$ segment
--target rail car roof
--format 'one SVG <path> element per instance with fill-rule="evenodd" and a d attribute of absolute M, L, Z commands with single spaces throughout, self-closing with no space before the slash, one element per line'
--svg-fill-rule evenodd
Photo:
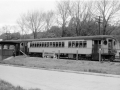
<path fill-rule="evenodd" d="M 12 40 L 6 40 L 0 41 L 0 43 L 16 43 L 25 42 L 38 41 L 51 41 L 64 40 L 80 40 L 78 39 L 83 40 L 81 39 L 86 40 L 90 40 L 101 39 L 110 38 L 117 39 L 113 36 L 109 35 L 98 35 L 94 36 L 84 36 L 70 37 L 66 37 L 52 38 L 48 38 L 34 39 L 26 39 Z"/>
<path fill-rule="evenodd" d="M 101 39 L 110 38 L 117 39 L 115 37 L 107 35 L 101 35 L 99 36 L 85 36 L 71 37 L 66 37 L 52 38 L 47 38 L 35 39 L 29 40 L 32 41 L 51 41 L 64 40 L 90 40 Z"/>

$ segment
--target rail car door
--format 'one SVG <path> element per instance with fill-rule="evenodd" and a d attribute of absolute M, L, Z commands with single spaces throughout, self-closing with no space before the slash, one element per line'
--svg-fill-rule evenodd
<path fill-rule="evenodd" d="M 93 40 L 93 44 L 92 53 L 92 59 L 95 60 L 99 60 L 99 45 L 101 42 L 101 40 Z"/>
<path fill-rule="evenodd" d="M 113 42 L 110 38 L 108 41 L 108 53 L 112 53 L 113 49 Z"/>
<path fill-rule="evenodd" d="M 28 54 L 28 51 L 27 42 L 22 42 L 21 44 L 21 48 L 20 48 L 22 52 L 22 54 L 25 53 L 23 54 Z"/>

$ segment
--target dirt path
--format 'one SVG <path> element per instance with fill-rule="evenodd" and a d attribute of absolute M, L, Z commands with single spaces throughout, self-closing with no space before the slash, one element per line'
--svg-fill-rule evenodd
<path fill-rule="evenodd" d="M 7 81 L 14 85 L 19 85 L 25 88 L 40 88 L 42 90 L 120 90 L 120 78 L 110 77 L 99 76 L 83 74 L 70 73 L 64 72 L 52 71 L 36 69 L 23 68 L 19 67 L 8 66 L 0 65 L 0 79 Z"/>

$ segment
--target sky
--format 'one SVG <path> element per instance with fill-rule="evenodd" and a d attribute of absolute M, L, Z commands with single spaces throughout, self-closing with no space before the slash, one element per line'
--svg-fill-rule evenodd
<path fill-rule="evenodd" d="M 17 20 L 21 17 L 20 16 L 28 12 L 28 11 L 41 10 L 43 11 L 54 10 L 56 6 L 55 7 L 56 0 L 0 0 L 0 27 L 7 25 L 15 25 Z"/>

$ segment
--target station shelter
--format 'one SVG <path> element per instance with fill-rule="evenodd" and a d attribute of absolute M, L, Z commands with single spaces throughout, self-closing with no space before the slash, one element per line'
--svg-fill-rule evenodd
<path fill-rule="evenodd" d="M 16 56 L 20 54 L 20 42 L 18 41 L 0 41 L 0 61 L 7 58 L 14 55 L 13 54 L 14 52 Z"/>

